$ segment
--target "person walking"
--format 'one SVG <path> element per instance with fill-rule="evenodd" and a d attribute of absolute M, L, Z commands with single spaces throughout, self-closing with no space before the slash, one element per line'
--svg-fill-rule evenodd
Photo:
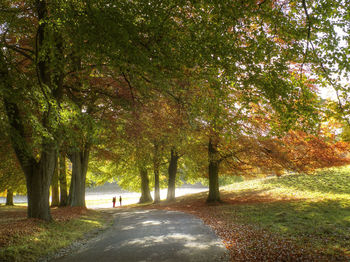
<path fill-rule="evenodd" d="M 116 198 L 117 197 L 113 197 L 112 201 L 113 203 L 113 208 L 115 208 Z"/>
<path fill-rule="evenodd" d="M 122 206 L 122 198 L 121 194 L 119 198 L 120 206 Z"/>

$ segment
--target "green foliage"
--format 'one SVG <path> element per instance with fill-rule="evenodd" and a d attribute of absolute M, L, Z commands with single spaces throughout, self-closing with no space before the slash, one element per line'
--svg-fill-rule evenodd
<path fill-rule="evenodd" d="M 343 127 L 341 135 L 342 140 L 346 142 L 350 142 L 350 126 L 345 124 Z"/>
<path fill-rule="evenodd" d="M 309 62 L 312 67 L 312 73 L 316 75 L 316 80 L 320 87 L 324 86 L 333 88 L 337 96 L 332 98 L 331 104 L 333 116 L 340 120 L 350 124 L 349 89 L 348 80 L 350 71 L 349 62 L 349 42 L 350 36 L 348 28 L 349 26 L 349 3 L 346 1 L 337 1 L 323 0 L 321 1 L 314 1 L 307 3 L 308 13 L 307 21 L 310 33 L 308 48 L 308 56 L 305 56 L 305 62 Z"/>

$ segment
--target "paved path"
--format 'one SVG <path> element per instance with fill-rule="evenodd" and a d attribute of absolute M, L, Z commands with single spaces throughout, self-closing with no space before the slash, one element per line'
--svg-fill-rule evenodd
<path fill-rule="evenodd" d="M 79 261 L 90 262 L 110 261 L 131 262 L 135 261 L 142 262 L 150 261 L 157 262 L 175 262 L 198 261 L 202 262 L 221 261 L 227 261 L 227 251 L 221 242 L 210 228 L 203 224 L 201 220 L 191 215 L 180 212 L 159 210 L 121 209 L 115 215 L 115 222 L 111 229 L 108 230 L 100 236 L 100 239 L 92 242 L 83 249 L 76 253 L 56 260 L 58 262 L 68 262 Z"/>

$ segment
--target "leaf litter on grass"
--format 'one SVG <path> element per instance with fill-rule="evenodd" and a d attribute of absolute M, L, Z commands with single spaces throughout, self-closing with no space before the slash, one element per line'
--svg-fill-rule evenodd
<path fill-rule="evenodd" d="M 15 207 L 11 209 L 2 207 L 0 209 L 0 248 L 8 246 L 14 243 L 16 240 L 26 236 L 32 235 L 43 230 L 42 226 L 44 222 L 38 219 L 30 219 L 26 218 L 27 213 L 25 207 L 19 208 L 20 207 Z M 68 221 L 75 218 L 79 217 L 83 215 L 87 212 L 86 208 L 76 207 L 65 207 L 63 208 L 53 208 L 51 211 L 53 219 L 57 222 L 61 222 Z"/>

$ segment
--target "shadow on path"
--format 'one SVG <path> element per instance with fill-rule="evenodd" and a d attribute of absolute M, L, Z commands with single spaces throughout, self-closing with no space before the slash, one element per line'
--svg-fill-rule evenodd
<path fill-rule="evenodd" d="M 85 248 L 74 254 L 54 260 L 58 262 L 83 261 L 121 261 L 125 262 L 140 261 L 179 261 L 183 262 L 188 261 L 199 261 L 203 262 L 208 261 L 228 261 L 228 253 L 221 241 L 210 228 L 203 224 L 201 220 L 191 215 L 180 212 L 160 210 L 120 209 L 114 214 L 116 218 L 113 226 L 101 236 L 99 240 L 90 243 Z"/>

